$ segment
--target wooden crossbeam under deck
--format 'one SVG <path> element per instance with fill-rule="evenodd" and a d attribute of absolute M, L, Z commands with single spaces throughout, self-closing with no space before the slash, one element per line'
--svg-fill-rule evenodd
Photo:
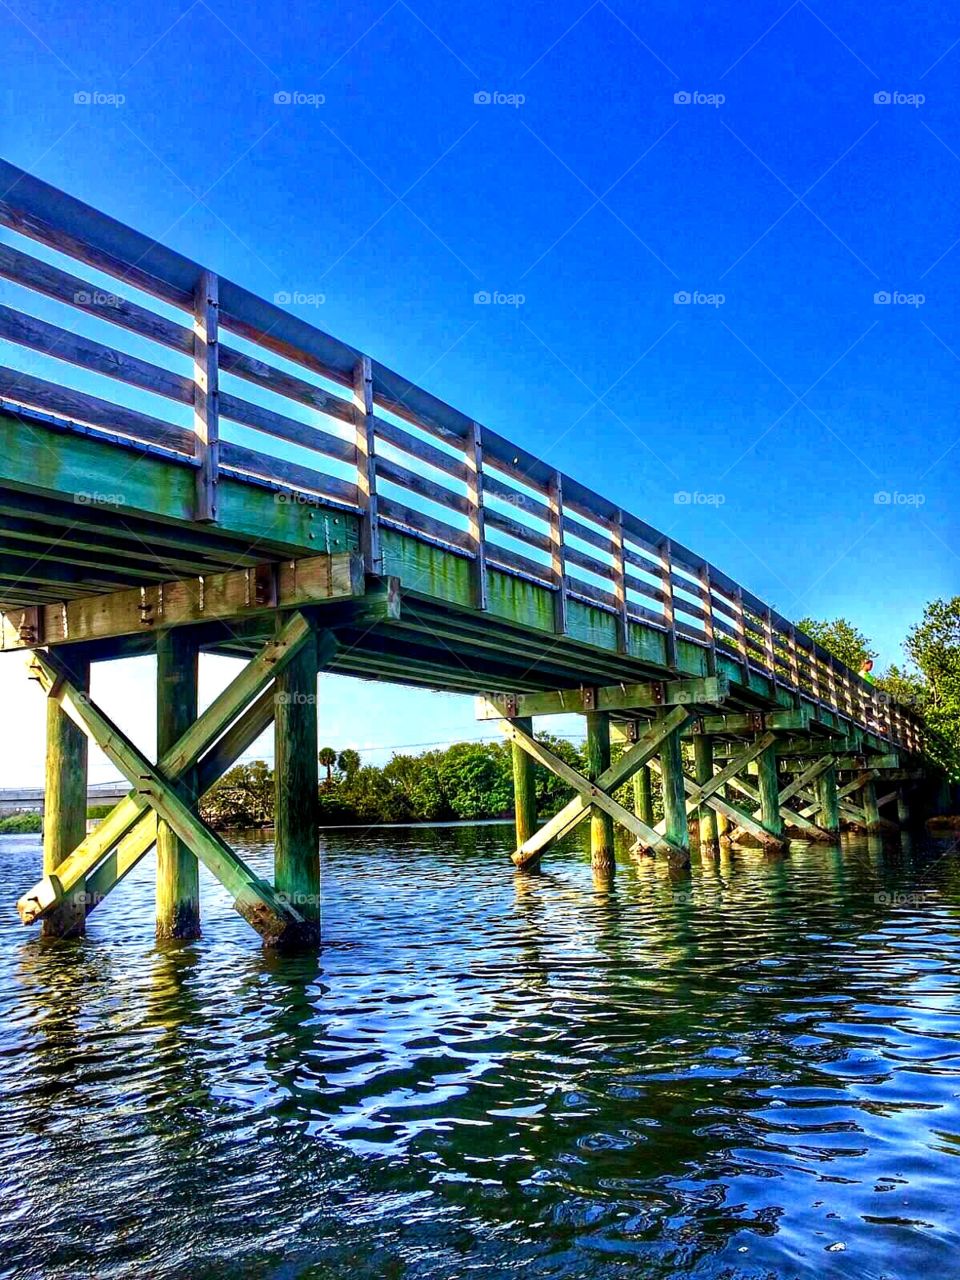
<path fill-rule="evenodd" d="M 627 683 L 608 686 L 585 686 L 579 689 L 561 690 L 553 692 L 511 694 L 491 693 L 477 700 L 477 718 L 483 720 L 562 714 L 574 712 L 655 709 L 673 705 L 708 705 L 722 703 L 731 691 L 727 676 L 718 675 L 660 682 Z"/>
<path fill-rule="evenodd" d="M 23 649 L 146 633 L 170 626 L 242 619 L 334 600 L 362 597 L 366 589 L 362 558 L 355 553 L 343 552 L 275 563 L 271 562 L 231 571 L 83 597 L 63 603 L 43 605 L 31 610 L 7 609 L 0 614 L 0 650 Z"/>

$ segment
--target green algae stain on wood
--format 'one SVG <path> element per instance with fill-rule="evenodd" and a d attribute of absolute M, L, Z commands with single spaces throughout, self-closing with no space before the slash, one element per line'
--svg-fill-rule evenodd
<path fill-rule="evenodd" d="M 617 636 L 616 617 L 611 613 L 579 600 L 568 597 L 567 610 L 567 633 L 574 639 L 600 648 L 617 650 Z"/>
<path fill-rule="evenodd" d="M 488 613 L 534 629 L 552 633 L 554 628 L 553 593 L 548 589 L 522 578 L 512 576 L 493 570 L 488 570 Z"/>
<path fill-rule="evenodd" d="M 634 623 L 630 623 L 628 631 L 628 648 L 630 656 L 649 662 L 657 666 L 666 666 L 666 637 L 664 633 L 654 628 Z"/>
<path fill-rule="evenodd" d="M 381 544 L 384 575 L 399 577 L 405 590 L 441 599 L 448 602 L 468 606 L 472 605 L 473 595 L 471 572 L 472 561 L 435 545 L 406 536 L 394 530 L 381 527 Z"/>
<path fill-rule="evenodd" d="M 706 677 L 709 673 L 707 657 L 709 653 L 704 647 L 679 637 L 676 644 L 677 658 L 677 663 L 679 670 L 687 674 Z"/>

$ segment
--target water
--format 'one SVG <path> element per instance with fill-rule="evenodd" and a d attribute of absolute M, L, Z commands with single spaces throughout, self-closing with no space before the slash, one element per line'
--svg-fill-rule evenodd
<path fill-rule="evenodd" d="M 748 851 L 674 879 L 653 863 L 623 864 L 612 892 L 597 886 L 578 847 L 555 852 L 540 878 L 516 878 L 505 860 L 508 827 L 325 836 L 325 948 L 318 958 L 268 956 L 216 888 L 205 881 L 205 936 L 199 944 L 157 946 L 153 940 L 151 867 L 144 865 L 95 913 L 86 942 L 44 944 L 17 923 L 13 901 L 35 878 L 40 854 L 35 836 L 0 839 L 0 1204 L 1 1274 L 13 1277 L 510 1277 L 900 1277 L 958 1275 L 957 1179 L 960 1174 L 960 862 L 952 843 L 847 841 L 842 851 L 799 845 L 780 863 Z M 248 859 L 268 873 L 269 845 L 244 845 Z"/>

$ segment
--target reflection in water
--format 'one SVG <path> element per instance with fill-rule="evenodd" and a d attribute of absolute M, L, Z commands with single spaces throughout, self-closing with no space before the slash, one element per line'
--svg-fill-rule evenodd
<path fill-rule="evenodd" d="M 729 848 L 678 876 L 656 861 L 622 854 L 615 878 L 596 871 L 576 841 L 547 858 L 540 876 L 515 875 L 506 856 L 509 827 L 327 835 L 324 850 L 324 947 L 320 956 L 268 956 L 216 887 L 204 881 L 204 939 L 189 945 L 153 942 L 151 867 L 141 867 L 95 913 L 87 941 L 51 944 L 20 928 L 11 904 L 40 866 L 39 840 L 4 837 L 0 966 L 0 1274 L 7 1276 L 511 1276 L 522 1269 L 536 1276 L 908 1276 L 955 1273 L 954 1159 L 960 1151 L 959 866 L 954 842 L 850 840 L 841 849 L 797 844 L 783 861 Z M 269 874 L 270 847 L 260 840 L 244 850 L 261 874 Z"/>

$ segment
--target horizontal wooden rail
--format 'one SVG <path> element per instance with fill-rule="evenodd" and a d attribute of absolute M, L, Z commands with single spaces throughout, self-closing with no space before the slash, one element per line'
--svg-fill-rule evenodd
<path fill-rule="evenodd" d="M 706 670 L 715 673 L 718 654 L 743 666 L 745 681 L 759 674 L 823 710 L 912 750 L 922 748 L 921 721 L 841 664 L 792 623 L 706 560 L 609 500 L 335 337 L 0 160 L 0 225 L 78 265 L 75 273 L 14 245 L 0 244 L 0 276 L 52 305 L 130 334 L 139 354 L 75 331 L 73 322 L 43 318 L 0 304 L 0 339 L 82 372 L 79 387 L 11 367 L 0 367 L 0 398 L 136 448 L 160 449 L 195 468 L 201 477 L 196 518 L 215 520 L 218 469 L 356 511 L 368 571 L 379 569 L 381 524 L 470 558 L 476 608 L 487 608 L 489 568 L 524 577 L 553 594 L 555 629 L 566 634 L 571 600 L 614 615 L 618 649 L 629 652 L 631 624 L 655 627 L 663 636 L 666 667 L 676 667 L 681 642 L 705 653 Z M 152 410 L 157 398 L 194 409 L 194 429 L 163 420 Z M 125 384 L 135 398 L 135 407 L 117 404 L 97 392 L 102 378 Z M 150 298 L 183 313 L 183 323 L 150 309 Z M 222 435 L 237 429 L 255 433 L 260 445 Z M 256 402 L 238 392 L 240 381 L 258 389 Z"/>

